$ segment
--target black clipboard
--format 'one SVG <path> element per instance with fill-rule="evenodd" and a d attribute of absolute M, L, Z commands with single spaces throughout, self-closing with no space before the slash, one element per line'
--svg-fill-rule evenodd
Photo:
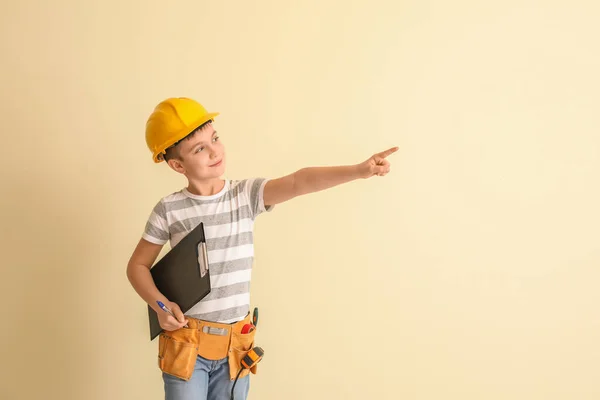
<path fill-rule="evenodd" d="M 162 258 L 152 267 L 150 271 L 155 284 L 158 289 L 168 300 L 178 304 L 183 314 L 211 292 L 210 281 L 210 273 L 207 262 L 205 270 L 201 271 L 199 257 L 203 257 L 202 252 L 202 244 L 206 245 L 206 239 L 204 233 L 204 226 L 202 222 L 188 234 Z M 148 305 L 150 336 L 151 341 L 163 331 L 159 324 L 157 313 Z"/>

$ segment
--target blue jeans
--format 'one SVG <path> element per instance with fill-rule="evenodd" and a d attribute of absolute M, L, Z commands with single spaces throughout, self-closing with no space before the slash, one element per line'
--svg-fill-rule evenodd
<path fill-rule="evenodd" d="M 231 392 L 234 381 L 230 380 L 228 357 L 217 361 L 208 360 L 198 356 L 196 362 L 194 371 L 190 380 L 186 381 L 163 372 L 163 376 L 165 395 L 165 400 L 230 400 L 231 396 Z M 247 375 L 243 378 L 239 378 L 235 386 L 234 400 L 246 400 L 249 389 L 249 380 L 250 376 Z"/>

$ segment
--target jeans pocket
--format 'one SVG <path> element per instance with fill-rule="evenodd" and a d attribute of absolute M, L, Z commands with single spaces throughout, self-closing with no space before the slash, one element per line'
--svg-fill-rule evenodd
<path fill-rule="evenodd" d="M 158 353 L 159 368 L 167 374 L 175 376 L 184 380 L 189 380 L 194 370 L 198 351 L 197 344 L 177 340 L 172 337 L 162 333 L 159 337 L 159 355 Z"/>

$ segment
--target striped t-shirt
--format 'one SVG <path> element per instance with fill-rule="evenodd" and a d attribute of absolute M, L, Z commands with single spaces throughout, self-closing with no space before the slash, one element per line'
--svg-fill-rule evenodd
<path fill-rule="evenodd" d="M 268 179 L 260 178 L 240 180 L 226 180 L 223 189 L 214 195 L 202 196 L 192 194 L 185 188 L 161 199 L 154 208 L 145 227 L 143 238 L 152 243 L 163 245 L 169 240 L 172 248 L 203 221 L 204 226 L 210 274 L 211 292 L 184 314 L 188 316 L 209 321 L 224 323 L 236 322 L 244 318 L 249 311 L 250 299 L 250 283 L 254 252 L 253 241 L 253 229 L 255 218 L 264 211 L 271 211 L 272 207 L 265 207 L 263 197 L 264 187 Z"/>

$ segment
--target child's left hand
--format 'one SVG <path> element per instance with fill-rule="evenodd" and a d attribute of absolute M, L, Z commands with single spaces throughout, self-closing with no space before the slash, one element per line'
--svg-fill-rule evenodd
<path fill-rule="evenodd" d="M 360 178 L 368 178 L 376 175 L 379 176 L 384 176 L 390 171 L 391 163 L 385 158 L 396 152 L 400 148 L 394 147 L 384 151 L 376 154 L 370 157 L 369 159 L 358 165 L 360 173 Z"/>

